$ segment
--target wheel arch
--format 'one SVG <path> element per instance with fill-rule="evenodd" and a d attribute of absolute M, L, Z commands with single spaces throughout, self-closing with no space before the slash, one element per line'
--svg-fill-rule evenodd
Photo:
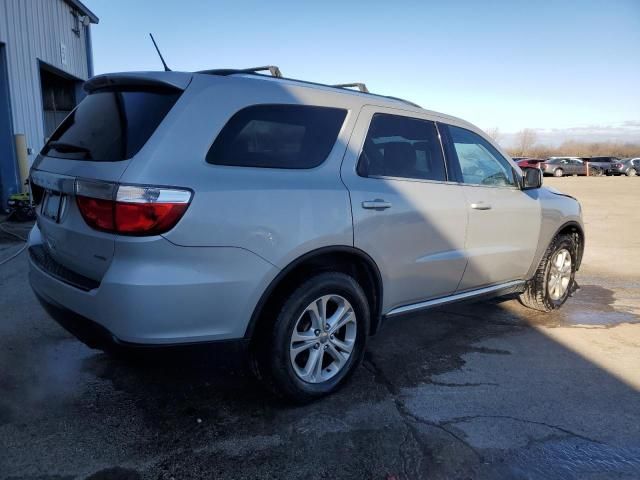
<path fill-rule="evenodd" d="M 559 235 L 564 234 L 573 235 L 577 235 L 577 244 L 578 246 L 576 254 L 577 257 L 576 262 L 576 270 L 579 270 L 581 263 L 584 251 L 585 239 L 584 232 L 582 226 L 578 222 L 574 221 L 569 221 L 560 226 L 552 237 L 551 236 L 551 241 Z"/>
<path fill-rule="evenodd" d="M 346 246 L 331 246 L 321 248 L 305 253 L 288 264 L 271 282 L 261 296 L 253 312 L 245 333 L 245 339 L 251 339 L 260 335 L 261 329 L 266 328 L 270 325 L 269 318 L 269 313 L 274 311 L 282 302 L 287 292 L 302 279 L 311 274 L 326 271 L 340 271 L 353 276 L 359 282 L 368 298 L 371 310 L 371 316 L 370 335 L 375 334 L 381 323 L 381 316 L 383 285 L 381 274 L 374 260 L 365 252 L 354 247 Z"/>

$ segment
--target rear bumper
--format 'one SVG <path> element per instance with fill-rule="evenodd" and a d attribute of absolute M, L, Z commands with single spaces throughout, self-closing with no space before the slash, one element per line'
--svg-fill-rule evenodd
<path fill-rule="evenodd" d="M 30 258 L 30 281 L 32 288 L 50 315 L 85 343 L 98 347 L 111 344 L 156 345 L 170 345 L 240 339 L 244 338 L 252 314 L 261 294 L 280 270 L 258 256 L 244 249 L 228 247 L 179 247 L 160 237 L 149 239 L 137 239 L 117 243 L 114 257 L 98 287 L 90 290 L 84 290 L 64 281 Z M 35 226 L 30 235 L 30 246 L 41 245 L 39 230 Z"/>

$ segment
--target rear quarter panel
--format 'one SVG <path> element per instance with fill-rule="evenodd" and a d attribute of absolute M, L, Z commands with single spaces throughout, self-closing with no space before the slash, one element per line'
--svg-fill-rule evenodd
<path fill-rule="evenodd" d="M 321 91 L 296 87 L 286 83 L 265 81 L 256 89 L 256 80 L 195 75 L 193 81 L 145 149 L 146 159 L 136 159 L 123 176 L 123 182 L 179 186 L 193 189 L 194 195 L 190 207 L 176 227 L 164 236 L 174 244 L 185 246 L 232 246 L 247 249 L 280 268 L 307 252 L 324 246 L 353 245 L 352 224 L 349 195 L 340 178 L 339 169 L 361 102 L 347 98 L 336 105 L 334 96 Z M 220 131 L 232 115 L 246 106 L 256 104 L 294 104 L 299 103 L 347 108 L 347 115 L 335 145 L 325 162 L 314 169 L 298 170 L 221 166 L 205 163 L 206 154 Z"/>

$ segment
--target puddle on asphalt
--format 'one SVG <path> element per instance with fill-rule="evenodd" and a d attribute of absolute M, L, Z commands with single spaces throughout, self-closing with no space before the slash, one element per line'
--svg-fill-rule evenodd
<path fill-rule="evenodd" d="M 547 319 L 544 323 L 559 326 L 578 326 L 609 327 L 625 323 L 640 323 L 640 317 L 630 311 L 625 311 L 618 305 L 614 306 L 617 302 L 614 291 L 597 285 L 582 285 L 580 289 L 572 296 L 562 308 L 555 312 L 545 315 Z"/>

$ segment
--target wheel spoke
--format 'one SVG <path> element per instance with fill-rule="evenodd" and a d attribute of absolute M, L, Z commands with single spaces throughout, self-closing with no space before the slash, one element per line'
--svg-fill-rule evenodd
<path fill-rule="evenodd" d="M 328 318 L 326 323 L 329 325 L 329 330 L 333 330 L 336 324 L 340 321 L 342 317 L 350 311 L 350 307 L 345 304 L 344 302 L 340 302 L 335 312 Z"/>
<path fill-rule="evenodd" d="M 315 358 L 315 363 L 313 366 L 312 374 L 314 381 L 318 382 L 321 381 L 322 367 L 324 355 L 324 349 L 320 348 L 321 349 L 317 350 L 318 354 Z"/>
<path fill-rule="evenodd" d="M 298 373 L 301 378 L 306 381 L 313 382 L 315 381 L 315 371 L 318 361 L 322 354 L 322 350 L 314 350 L 316 349 L 310 351 L 309 356 L 303 369 L 299 369 Z"/>
<path fill-rule="evenodd" d="M 324 328 L 326 317 L 326 297 L 321 297 L 307 307 L 307 310 L 310 314 L 313 328 L 322 330 Z"/>
<path fill-rule="evenodd" d="M 336 337 L 334 337 L 330 342 L 334 346 L 340 351 L 350 354 L 353 348 L 353 342 L 346 342 L 341 340 Z"/>
<path fill-rule="evenodd" d="M 317 338 L 313 331 L 310 328 L 310 330 L 303 332 L 299 332 L 295 329 L 294 331 L 291 338 L 291 344 L 293 345 L 294 343 L 301 342 L 305 342 L 315 340 Z"/>
<path fill-rule="evenodd" d="M 344 312 L 342 316 L 334 323 L 336 324 L 331 325 L 330 330 L 329 328 L 330 333 L 334 333 L 341 329 L 343 326 L 352 321 L 355 321 L 355 316 L 353 311 L 349 308 L 348 310 Z"/>
<path fill-rule="evenodd" d="M 337 369 L 340 369 L 346 361 L 346 358 L 348 358 L 348 356 L 346 357 L 331 344 L 328 344 L 328 349 L 327 351 L 329 354 L 334 360 L 336 364 Z"/>
<path fill-rule="evenodd" d="M 293 359 L 302 352 L 309 349 L 310 348 L 317 342 L 313 341 L 307 341 L 305 342 L 299 342 L 295 345 L 292 345 L 290 350 Z"/>

